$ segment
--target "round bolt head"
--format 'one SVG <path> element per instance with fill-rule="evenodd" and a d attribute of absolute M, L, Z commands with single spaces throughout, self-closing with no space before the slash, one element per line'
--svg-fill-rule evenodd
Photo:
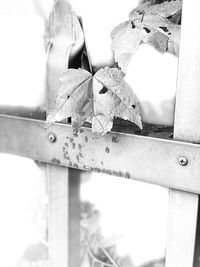
<path fill-rule="evenodd" d="M 178 160 L 180 165 L 182 166 L 186 166 L 188 163 L 188 159 L 184 157 L 180 157 L 179 160 Z"/>
<path fill-rule="evenodd" d="M 49 134 L 48 138 L 50 142 L 55 142 L 56 140 L 56 136 L 55 135 L 51 133 L 52 134 Z"/>

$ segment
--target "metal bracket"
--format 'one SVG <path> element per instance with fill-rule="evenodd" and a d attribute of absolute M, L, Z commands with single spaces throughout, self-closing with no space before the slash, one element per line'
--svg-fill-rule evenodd
<path fill-rule="evenodd" d="M 72 131 L 71 126 L 63 124 L 55 124 L 46 129 L 45 121 L 4 115 L 0 115 L 0 152 L 5 153 L 9 153 L 33 159 L 38 161 L 56 164 L 58 165 L 91 171 L 100 172 L 130 179 L 134 179 L 163 186 L 200 194 L 200 181 L 199 177 L 200 169 L 200 146 L 196 144 L 170 140 L 126 134 L 112 132 L 100 139 L 92 139 L 90 128 L 82 128 L 78 136 L 74 136 Z"/>

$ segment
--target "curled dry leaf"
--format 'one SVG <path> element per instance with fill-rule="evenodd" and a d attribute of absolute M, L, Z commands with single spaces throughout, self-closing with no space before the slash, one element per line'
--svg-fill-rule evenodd
<path fill-rule="evenodd" d="M 98 99 L 99 95 L 102 95 L 101 99 L 99 99 L 99 103 L 101 106 L 104 102 L 104 111 L 106 115 L 110 115 L 122 118 L 122 119 L 131 121 L 137 125 L 142 128 L 139 108 L 137 103 L 137 99 L 131 88 L 124 80 L 124 75 L 119 69 L 115 68 L 114 69 L 110 68 L 105 68 L 99 70 L 95 75 L 95 77 L 104 87 L 108 89 L 108 93 L 100 94 L 101 90 L 96 99 Z M 100 105 L 99 108 L 100 110 Z"/>
<path fill-rule="evenodd" d="M 131 88 L 124 80 L 124 75 L 118 68 L 107 68 L 100 69 L 93 77 L 88 71 L 81 69 L 68 69 L 61 78 L 62 84 L 59 90 L 59 94 L 54 107 L 50 112 L 47 118 L 47 124 L 62 121 L 69 117 L 72 117 L 72 126 L 74 131 L 78 132 L 81 126 L 86 120 L 92 122 L 92 130 L 94 137 L 98 137 L 102 136 L 112 129 L 114 117 L 120 117 L 125 120 L 129 120 L 142 128 L 140 113 L 137 99 Z"/>
<path fill-rule="evenodd" d="M 127 67 L 131 57 L 136 51 L 141 42 L 147 43 L 153 46 L 160 52 L 168 52 L 177 56 L 179 52 L 179 48 L 180 32 L 181 26 L 174 23 L 173 21 L 180 19 L 180 14 L 182 7 L 182 0 L 169 1 L 169 0 L 161 4 L 152 5 L 148 2 L 142 5 L 135 9 L 130 13 L 129 20 L 123 23 L 118 26 L 111 32 L 112 44 L 111 46 L 114 53 L 115 59 L 122 71 L 126 72 Z M 178 16 L 174 15 L 178 14 Z M 171 19 L 170 21 L 169 16 Z"/>
<path fill-rule="evenodd" d="M 134 24 L 132 25 L 131 21 L 126 21 L 115 28 L 111 33 L 112 42 L 111 46 L 113 51 L 114 51 L 115 61 L 118 62 L 119 66 L 121 67 L 122 71 L 126 70 L 132 55 L 137 49 L 140 44 L 142 39 L 142 35 L 141 31 L 134 26 Z"/>
<path fill-rule="evenodd" d="M 160 4 L 156 4 L 152 5 L 152 4 L 148 2 L 139 6 L 131 11 L 129 15 L 130 19 L 134 19 L 138 17 L 136 16 L 141 16 L 141 13 L 146 13 L 153 15 L 157 15 L 166 18 L 171 16 L 177 13 L 182 7 L 182 0 L 166 0 L 166 1 Z"/>

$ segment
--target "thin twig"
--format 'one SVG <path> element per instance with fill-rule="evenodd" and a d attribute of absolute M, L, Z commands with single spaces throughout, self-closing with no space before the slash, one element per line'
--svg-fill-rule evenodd
<path fill-rule="evenodd" d="M 119 267 L 115 262 L 110 255 L 105 249 L 104 247 L 98 239 L 97 243 L 98 241 L 99 246 L 103 252 L 114 266 L 117 267 Z"/>

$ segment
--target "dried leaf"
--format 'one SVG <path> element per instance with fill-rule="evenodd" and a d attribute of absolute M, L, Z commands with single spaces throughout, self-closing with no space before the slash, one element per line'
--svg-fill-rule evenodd
<path fill-rule="evenodd" d="M 103 136 L 108 132 L 111 131 L 112 127 L 113 127 L 113 123 L 114 117 L 110 116 L 111 117 L 107 116 L 101 115 L 97 115 L 93 117 L 92 124 L 92 128 L 93 138 L 99 138 Z"/>
<path fill-rule="evenodd" d="M 101 100 L 100 104 L 104 102 L 103 112 L 104 110 L 104 115 L 110 115 L 122 118 L 122 119 L 131 121 L 137 125 L 142 128 L 139 106 L 138 105 L 137 99 L 131 88 L 124 80 L 124 75 L 119 69 L 115 68 L 106 68 L 100 70 L 95 74 L 95 78 L 106 88 L 108 89 L 108 94 L 103 94 Z M 109 105 L 105 105 L 106 102 Z"/>
<path fill-rule="evenodd" d="M 141 13 L 142 13 L 154 15 L 158 15 L 164 18 L 166 18 L 173 15 L 182 9 L 182 0 L 166 0 L 166 1 L 160 4 L 150 5 L 152 4 L 148 2 L 146 3 L 141 5 L 130 12 L 129 17 L 129 18 L 133 20 L 136 18 L 138 18 L 139 14 L 141 16 L 140 12 Z"/>
<path fill-rule="evenodd" d="M 179 50 L 180 38 L 181 29 L 180 25 L 175 25 L 174 28 L 174 36 L 173 40 L 171 39 L 169 39 L 168 44 L 168 51 L 172 54 L 177 55 L 179 54 Z"/>
<path fill-rule="evenodd" d="M 121 24 L 114 29 L 111 33 L 112 42 L 111 47 L 114 52 L 115 61 L 118 62 L 118 63 L 124 73 L 125 71 L 131 58 L 132 54 L 134 54 L 142 40 L 142 32 L 133 25 L 130 20 L 126 22 Z"/>
<path fill-rule="evenodd" d="M 179 11 L 173 15 L 167 18 L 169 19 L 169 20 L 175 24 L 180 25 L 181 25 L 182 11 L 181 9 L 180 11 Z"/>
<path fill-rule="evenodd" d="M 143 30 L 146 26 L 147 31 L 146 29 L 147 33 L 149 29 L 150 33 L 151 32 L 153 28 L 153 30 L 160 33 L 160 37 L 161 35 L 168 40 L 168 42 L 175 43 L 176 43 L 177 46 L 179 46 L 180 36 L 180 32 L 181 26 L 179 25 L 177 25 L 168 20 L 168 19 L 160 17 L 159 15 L 154 15 L 154 16 L 147 14 L 149 15 L 145 15 L 142 24 L 144 25 Z M 142 40 L 145 42 L 145 39 Z M 147 37 L 147 41 L 148 43 L 148 39 Z M 174 55 L 178 55 L 178 52 L 177 54 Z"/>
<path fill-rule="evenodd" d="M 78 117 L 86 117 L 90 115 L 91 109 L 89 104 L 89 112 L 87 108 L 87 114 L 85 114 L 85 109 L 90 102 L 91 96 L 91 91 L 92 75 L 87 71 L 80 69 L 77 70 L 73 69 L 69 69 L 63 74 L 65 75 L 61 78 L 62 84 L 59 90 L 59 94 L 54 108 L 50 112 L 47 118 L 47 124 L 50 124 L 54 122 L 62 121 L 68 117 L 72 117 L 74 125 L 79 124 L 80 118 Z"/>
<path fill-rule="evenodd" d="M 118 68 L 105 68 L 99 70 L 93 77 L 88 71 L 80 69 L 76 70 L 74 69 L 70 69 L 66 71 L 61 79 L 62 84 L 59 90 L 59 94 L 56 101 L 55 107 L 50 112 L 47 118 L 47 125 L 58 121 L 62 121 L 69 117 L 72 117 L 72 126 L 75 134 L 78 132 L 82 124 L 87 120 L 91 120 L 92 124 L 92 131 L 95 138 L 103 136 L 112 129 L 114 117 L 116 116 L 132 122 L 136 124 L 142 129 L 142 125 L 138 103 L 135 95 L 129 85 L 124 80 L 124 75 Z"/>
<path fill-rule="evenodd" d="M 132 55 L 135 53 L 138 47 L 141 42 L 147 43 L 151 45 L 156 48 L 160 52 L 166 52 L 166 51 L 175 55 L 178 55 L 179 51 L 180 31 L 180 26 L 172 22 L 174 16 L 178 13 L 180 17 L 180 13 L 182 6 L 182 0 L 168 1 L 160 4 L 152 5 L 148 2 L 140 6 L 133 10 L 130 14 L 130 19 L 124 23 L 121 24 L 114 29 L 111 34 L 112 42 L 112 49 L 114 53 L 115 60 L 118 64 L 123 72 L 126 72 L 127 67 Z M 167 19 L 171 16 L 171 20 Z"/>
<path fill-rule="evenodd" d="M 169 41 L 167 37 L 159 32 L 156 32 L 156 31 L 150 36 L 149 37 L 146 42 L 152 46 L 160 52 L 163 53 L 167 51 L 168 49 L 168 45 L 169 47 L 168 41 Z"/>

